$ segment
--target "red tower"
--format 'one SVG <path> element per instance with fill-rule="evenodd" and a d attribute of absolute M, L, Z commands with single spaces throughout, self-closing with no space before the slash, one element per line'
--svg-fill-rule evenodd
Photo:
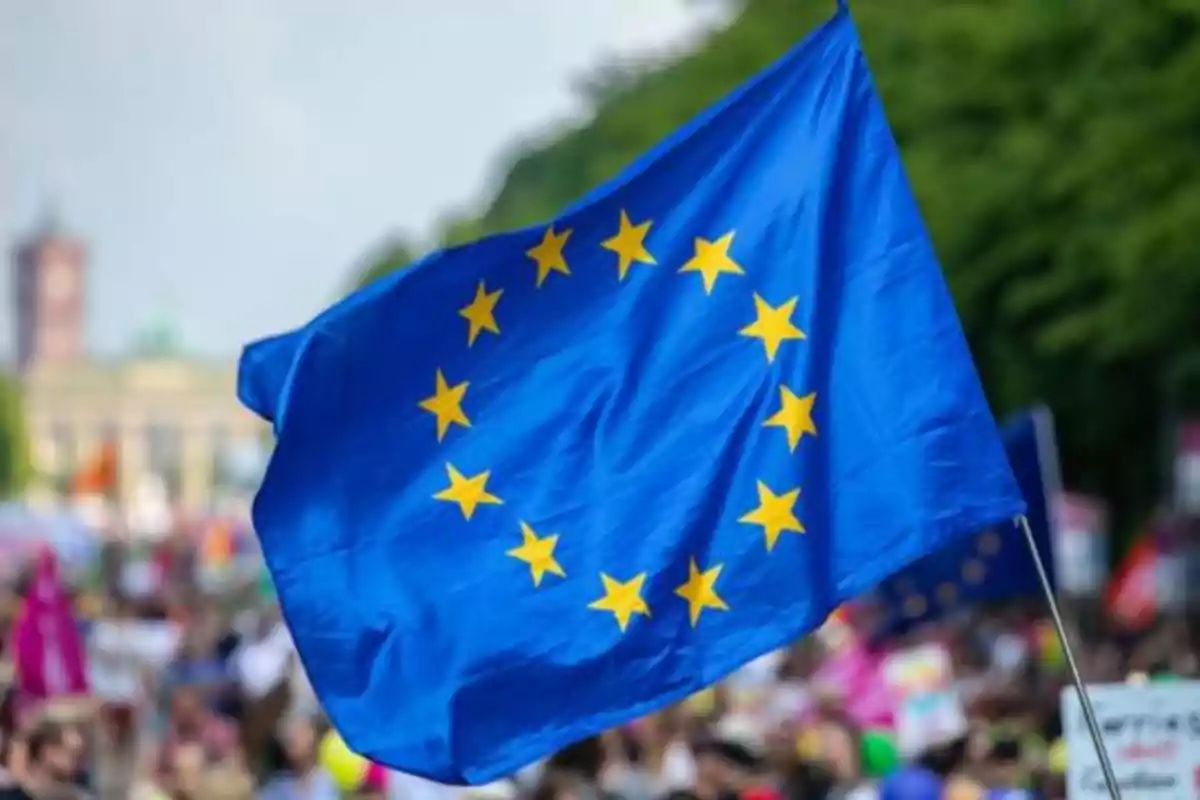
<path fill-rule="evenodd" d="M 86 252 L 81 242 L 62 231 L 53 215 L 48 216 L 33 234 L 17 246 L 14 255 L 14 292 L 16 331 L 15 341 L 18 371 L 24 373 L 33 365 L 67 363 L 82 357 L 84 347 L 84 285 Z"/>

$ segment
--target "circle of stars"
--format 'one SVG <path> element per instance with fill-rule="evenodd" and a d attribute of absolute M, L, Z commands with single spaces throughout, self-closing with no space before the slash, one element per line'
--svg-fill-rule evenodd
<path fill-rule="evenodd" d="M 758 505 L 742 514 L 737 522 L 761 528 L 766 552 L 772 553 L 785 533 L 803 534 L 806 530 L 795 512 L 802 490 L 797 486 L 773 487 L 761 479 L 756 484 Z M 800 298 L 796 296 L 781 298 L 776 305 L 756 292 L 752 293 L 753 317 L 738 332 L 739 336 L 760 341 L 769 367 L 786 343 L 803 341 L 807 336 L 792 320 Z M 732 229 L 713 239 L 694 237 L 692 256 L 678 268 L 679 275 L 698 274 L 704 295 L 712 296 L 722 278 L 746 277 L 746 271 L 732 254 L 736 233 Z M 615 232 L 600 242 L 600 248 L 613 254 L 617 282 L 624 283 L 635 271 L 659 266 L 646 241 L 655 222 L 649 219 L 635 221 L 624 208 L 620 210 Z M 598 577 L 602 594 L 587 607 L 611 614 L 622 634 L 639 618 L 651 619 L 651 610 L 644 596 L 648 573 L 642 570 L 623 580 L 603 571 Z M 548 577 L 563 581 L 569 575 L 556 556 L 560 533 L 539 533 L 529 522 L 519 521 L 520 541 L 505 551 L 505 555 L 526 567 L 534 590 L 543 589 Z M 439 367 L 434 374 L 434 393 L 418 402 L 418 408 L 434 416 L 434 434 L 440 443 L 457 427 L 469 429 L 468 381 L 451 382 Z M 761 425 L 782 430 L 789 453 L 795 453 L 804 437 L 819 435 L 813 417 L 816 393 L 799 394 L 786 384 L 778 385 L 779 405 Z M 722 613 L 731 609 L 716 587 L 725 565 L 719 562 L 703 569 L 695 557 L 689 559 L 687 580 L 673 591 L 687 606 L 690 625 L 696 628 L 706 611 Z M 452 464 L 445 463 L 448 485 L 433 495 L 434 500 L 456 504 L 464 520 L 470 522 L 482 506 L 503 505 L 503 500 L 489 490 L 490 469 L 467 475 Z M 536 289 L 573 276 L 566 249 L 574 230 L 551 224 L 525 253 L 534 265 L 533 282 Z M 468 302 L 457 310 L 466 325 L 466 347 L 473 348 L 484 335 L 501 338 L 503 329 L 496 315 L 505 291 L 480 280 Z"/>

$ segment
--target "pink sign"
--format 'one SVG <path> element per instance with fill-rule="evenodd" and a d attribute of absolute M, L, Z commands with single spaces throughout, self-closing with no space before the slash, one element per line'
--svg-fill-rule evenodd
<path fill-rule="evenodd" d="M 883 656 L 869 651 L 861 641 L 856 639 L 824 662 L 814 677 L 814 683 L 832 689 L 842 698 L 845 710 L 857 724 L 865 728 L 892 728 L 894 721 L 895 697 L 884 679 L 882 668 Z"/>
<path fill-rule="evenodd" d="M 88 690 L 83 642 L 59 573 L 57 557 L 49 547 L 42 546 L 38 551 L 35 576 L 15 620 L 11 638 L 18 688 L 24 701 L 36 703 L 60 697 L 86 694 Z"/>

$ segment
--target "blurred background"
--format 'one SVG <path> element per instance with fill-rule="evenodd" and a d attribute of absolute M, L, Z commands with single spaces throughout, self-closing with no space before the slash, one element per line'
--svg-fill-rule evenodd
<path fill-rule="evenodd" d="M 321 716 L 286 636 L 250 522 L 249 505 L 271 450 L 271 432 L 235 401 L 236 358 L 243 342 L 299 324 L 336 298 L 435 249 L 548 218 L 782 53 L 833 11 L 833 0 L 657 0 L 481 2 L 237 0 L 0 3 L 0 233 L 8 247 L 7 277 L 0 289 L 0 541 L 4 706 L 0 797 L 67 791 L 106 797 L 418 797 L 466 794 L 379 769 L 346 750 Z M 1044 459 L 1048 553 L 1087 680 L 1124 686 L 1105 707 L 1200 709 L 1196 637 L 1200 626 L 1200 5 L 1194 0 L 996 0 L 986 3 L 856 0 L 851 8 L 997 418 L 1043 403 L 1054 415 Z M 1036 590 L 973 602 L 886 633 L 849 607 L 812 638 L 764 659 L 691 702 L 567 751 L 475 796 L 569 800 L 884 798 L 920 764 L 937 774 L 946 797 L 1008 790 L 1048 797 L 1106 797 L 1087 756 L 1087 735 L 1059 711 L 1066 666 Z M 1135 738 L 1113 723 L 1129 797 L 1195 797 L 1200 748 L 1189 740 Z M 883 686 L 882 713 L 854 701 Z"/>

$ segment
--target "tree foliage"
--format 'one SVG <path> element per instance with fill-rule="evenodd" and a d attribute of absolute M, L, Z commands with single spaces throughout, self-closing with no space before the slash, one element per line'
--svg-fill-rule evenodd
<path fill-rule="evenodd" d="M 22 490 L 29 475 L 28 438 L 24 422 L 20 390 L 16 381 L 0 373 L 0 499 L 16 495 Z"/>
<path fill-rule="evenodd" d="M 1200 412 L 1200 6 L 1195 0 L 1005 0 L 968 4 L 928 0 L 857 0 L 852 4 L 868 56 L 995 409 L 1001 414 L 1042 399 L 1055 410 L 1067 485 L 1108 497 L 1125 525 L 1151 509 L 1163 488 L 1163 433 L 1173 410 Z M 833 1 L 741 0 L 730 25 L 712 33 L 690 53 L 637 73 L 609 69 L 585 83 L 594 114 L 583 125 L 515 150 L 497 194 L 475 217 L 458 217 L 445 229 L 444 244 L 543 220 L 614 174 L 657 140 L 784 52 L 833 7 Z"/>
<path fill-rule="evenodd" d="M 405 237 L 395 237 L 387 241 L 364 259 L 364 265 L 355 277 L 357 286 L 362 286 L 396 270 L 406 266 L 417 258 L 420 254 L 417 246 Z"/>

